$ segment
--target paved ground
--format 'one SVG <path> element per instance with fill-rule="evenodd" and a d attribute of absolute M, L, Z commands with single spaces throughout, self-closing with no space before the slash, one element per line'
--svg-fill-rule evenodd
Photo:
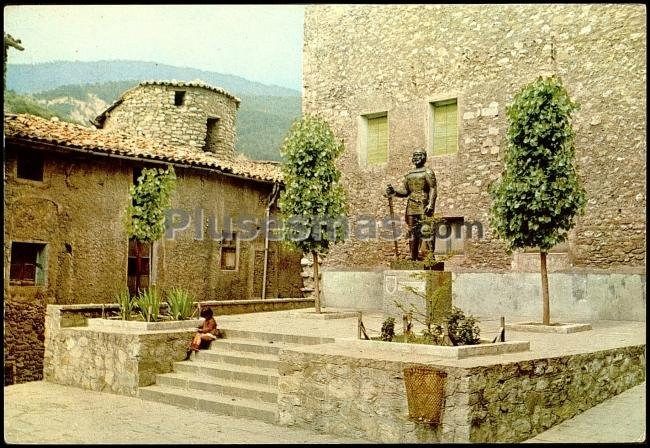
<path fill-rule="evenodd" d="M 41 444 L 91 444 L 126 443 L 139 444 L 160 443 L 165 444 L 238 443 L 370 443 L 363 440 L 345 439 L 308 431 L 271 425 L 266 423 L 180 408 L 171 405 L 144 401 L 140 399 L 91 391 L 39 381 L 4 387 L 4 439 L 6 443 Z M 645 382 L 552 428 L 527 441 L 537 443 L 640 442 L 645 440 Z"/>
<path fill-rule="evenodd" d="M 176 407 L 171 405 L 118 395 L 91 391 L 40 381 L 4 387 L 4 439 L 6 443 L 41 444 L 127 444 L 207 444 L 326 443 L 362 443 L 366 441 L 340 438 L 303 430 L 271 425 L 260 421 L 243 419 Z"/>

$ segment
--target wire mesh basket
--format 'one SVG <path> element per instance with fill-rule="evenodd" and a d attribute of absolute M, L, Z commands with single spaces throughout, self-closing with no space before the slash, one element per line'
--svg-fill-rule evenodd
<path fill-rule="evenodd" d="M 404 376 L 409 412 L 409 417 L 431 424 L 439 424 L 444 404 L 444 391 L 445 381 L 447 374 L 444 372 L 430 367 L 422 366 L 404 368 Z"/>

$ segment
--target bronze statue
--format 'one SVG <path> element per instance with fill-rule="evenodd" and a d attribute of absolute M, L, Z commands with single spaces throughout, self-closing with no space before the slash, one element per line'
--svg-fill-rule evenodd
<path fill-rule="evenodd" d="M 419 149 L 413 152 L 412 161 L 416 167 L 404 176 L 403 185 L 403 191 L 394 189 L 392 185 L 388 184 L 386 191 L 386 196 L 408 197 L 405 215 L 406 222 L 409 228 L 409 244 L 411 259 L 415 261 L 419 260 L 419 251 L 422 239 L 421 229 L 423 217 L 431 217 L 435 210 L 435 203 L 437 195 L 437 184 L 434 172 L 430 169 L 424 166 L 427 159 L 426 151 Z M 435 235 L 430 239 L 435 245 Z M 430 245 L 428 249 L 433 250 L 434 246 Z"/>

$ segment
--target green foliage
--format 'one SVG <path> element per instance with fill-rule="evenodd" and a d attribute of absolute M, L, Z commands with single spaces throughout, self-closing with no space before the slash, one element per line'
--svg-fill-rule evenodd
<path fill-rule="evenodd" d="M 454 345 L 472 345 L 480 343 L 480 330 L 477 324 L 478 320 L 473 315 L 466 316 L 462 310 L 454 306 L 446 321 L 448 334 Z"/>
<path fill-rule="evenodd" d="M 331 245 L 345 240 L 344 226 L 333 224 L 338 220 L 345 219 L 346 210 L 345 193 L 340 181 L 341 174 L 335 164 L 335 160 L 344 150 L 343 142 L 337 141 L 329 125 L 323 119 L 313 116 L 306 116 L 294 122 L 281 148 L 281 153 L 285 159 L 283 170 L 285 185 L 279 200 L 279 205 L 285 224 L 282 237 L 296 248 L 306 252 L 326 253 Z"/>
<path fill-rule="evenodd" d="M 389 318 L 385 319 L 382 325 L 380 337 L 382 341 L 386 341 L 391 342 L 395 334 L 394 327 L 395 323 L 395 319 L 391 317 L 387 317 Z"/>
<path fill-rule="evenodd" d="M 155 288 L 151 287 L 143 291 L 139 291 L 135 299 L 135 303 L 144 320 L 148 322 L 157 322 L 160 311 L 160 307 L 162 303 L 162 299 Z"/>
<path fill-rule="evenodd" d="M 129 236 L 143 242 L 152 242 L 158 239 L 165 233 L 165 212 L 171 205 L 171 194 L 175 187 L 176 176 L 173 168 L 170 164 L 166 170 L 159 168 L 144 168 L 141 175 L 137 180 L 138 184 L 131 187 L 130 192 L 132 201 L 127 210 L 127 217 L 126 228 Z"/>
<path fill-rule="evenodd" d="M 166 295 L 166 299 L 169 309 L 169 313 L 172 318 L 176 320 L 185 320 L 193 315 L 194 301 L 192 296 L 187 291 L 177 287 L 174 287 L 169 290 Z"/>
<path fill-rule="evenodd" d="M 122 320 L 130 320 L 131 315 L 135 307 L 134 299 L 132 299 L 128 289 L 125 289 L 116 294 L 116 301 L 119 306 L 119 315 Z"/>
<path fill-rule="evenodd" d="M 505 240 L 509 249 L 528 247 L 539 247 L 543 252 L 565 240 L 568 232 L 575 224 L 575 215 L 583 212 L 586 202 L 584 190 L 579 180 L 574 163 L 573 131 L 570 123 L 571 115 L 579 107 L 569 97 L 559 78 L 554 76 L 545 79 L 541 77 L 518 93 L 507 110 L 509 125 L 507 136 L 508 144 L 503 177 L 491 187 L 492 204 L 490 216 L 491 224 L 499 236 Z"/>

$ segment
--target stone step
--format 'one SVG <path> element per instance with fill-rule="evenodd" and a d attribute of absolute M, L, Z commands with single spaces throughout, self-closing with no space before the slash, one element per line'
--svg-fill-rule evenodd
<path fill-rule="evenodd" d="M 228 351 L 243 352 L 251 354 L 270 354 L 277 355 L 280 349 L 294 347 L 298 345 L 279 341 L 267 341 L 251 339 L 229 337 L 224 339 L 219 339 L 212 342 L 209 351 L 216 349 Z"/>
<path fill-rule="evenodd" d="M 277 369 L 279 361 L 277 354 L 266 353 L 240 352 L 234 350 L 232 346 L 227 346 L 224 344 L 214 344 L 214 342 L 208 350 L 202 350 L 196 353 L 195 360 L 214 362 L 220 364 L 231 364 L 264 368 Z"/>
<path fill-rule="evenodd" d="M 180 372 L 176 373 L 156 374 L 156 385 L 175 387 L 181 389 L 190 389 L 207 391 L 207 392 L 260 401 L 270 403 L 277 403 L 277 388 L 273 386 L 220 379 L 213 379 L 205 378 L 185 372 Z"/>
<path fill-rule="evenodd" d="M 140 398 L 147 400 L 160 402 L 177 406 L 243 418 L 256 419 L 271 423 L 277 422 L 277 404 L 273 404 L 239 397 L 215 394 L 200 390 L 182 389 L 165 385 L 154 385 L 138 389 Z"/>
<path fill-rule="evenodd" d="M 226 327 L 222 329 L 226 339 L 246 339 L 263 341 L 268 342 L 281 342 L 299 345 L 310 345 L 327 343 L 336 341 L 334 338 L 311 336 L 305 336 L 293 334 L 271 333 L 246 330 L 231 329 Z"/>
<path fill-rule="evenodd" d="M 176 362 L 173 365 L 174 372 L 186 372 L 190 374 L 214 379 L 216 378 L 249 383 L 254 383 L 266 385 L 277 386 L 279 375 L 277 369 L 243 366 L 231 364 L 225 365 L 207 361 L 202 361 L 197 359 L 195 360 Z"/>

